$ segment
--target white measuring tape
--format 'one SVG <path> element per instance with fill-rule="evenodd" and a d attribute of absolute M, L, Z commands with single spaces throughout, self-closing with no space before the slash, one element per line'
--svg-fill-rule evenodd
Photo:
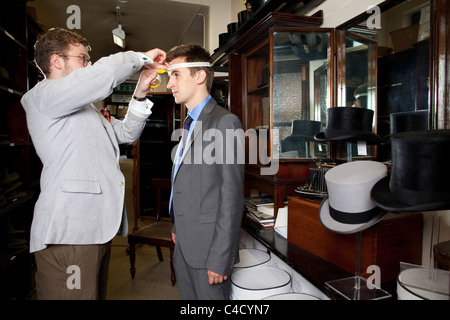
<path fill-rule="evenodd" d="M 170 71 L 177 68 L 192 67 L 211 67 L 211 64 L 208 62 L 185 62 L 187 63 L 182 63 L 176 64 L 169 66 L 168 71 Z"/>

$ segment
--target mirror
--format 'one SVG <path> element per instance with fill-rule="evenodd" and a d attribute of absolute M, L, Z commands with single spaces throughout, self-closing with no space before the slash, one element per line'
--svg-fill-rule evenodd
<path fill-rule="evenodd" d="M 329 76 L 330 54 L 329 45 L 331 33 L 328 29 L 298 31 L 274 31 L 273 36 L 273 77 L 272 82 L 273 109 L 273 156 L 281 159 L 304 158 L 329 158 L 327 143 L 319 143 L 314 140 L 314 135 L 324 130 L 326 122 L 327 109 L 330 105 L 330 85 Z"/>
<path fill-rule="evenodd" d="M 344 55 L 338 56 L 338 65 L 346 66 L 338 69 L 338 77 L 341 81 L 338 81 L 338 106 L 361 108 L 373 110 L 376 115 L 376 53 L 377 45 L 376 41 L 371 40 L 349 31 L 340 33 L 343 40 L 340 46 L 344 47 Z M 357 143 L 352 143 L 352 158 L 373 156 L 375 149 L 362 141 Z M 338 158 L 347 158 L 348 146 L 341 146 L 341 150 Z M 373 122 L 373 128 L 376 128 L 376 118 L 374 115 Z"/>
<path fill-rule="evenodd" d="M 426 0 L 409 0 L 400 2 L 387 1 L 385 8 L 379 17 L 379 28 L 370 28 L 368 24 L 368 16 L 364 16 L 364 21 L 359 21 L 343 28 L 348 35 L 355 34 L 361 39 L 365 39 L 376 42 L 376 56 L 377 60 L 376 79 L 373 78 L 376 90 L 367 90 L 368 97 L 373 100 L 373 105 L 368 104 L 375 112 L 374 126 L 376 133 L 382 137 L 383 141 L 376 149 L 376 160 L 386 162 L 391 161 L 390 135 L 402 131 L 425 130 L 429 129 L 430 95 L 429 83 L 430 79 L 430 1 Z M 341 96 L 339 102 L 349 104 L 350 100 L 352 79 L 346 75 L 344 89 L 338 92 Z M 352 62 L 349 53 L 355 50 L 346 46 L 345 68 L 338 66 L 338 71 L 344 69 L 346 73 L 358 62 Z M 350 43 L 346 37 L 346 45 Z M 369 70 L 368 75 L 372 74 Z"/>

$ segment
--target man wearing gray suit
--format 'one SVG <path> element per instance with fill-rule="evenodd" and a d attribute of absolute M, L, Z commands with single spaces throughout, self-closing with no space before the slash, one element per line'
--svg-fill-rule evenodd
<path fill-rule="evenodd" d="M 35 62 L 46 77 L 22 97 L 21 102 L 26 112 L 28 128 L 34 145 L 43 165 L 40 184 L 41 191 L 35 207 L 30 239 L 30 251 L 34 252 L 37 265 L 36 282 L 39 299 L 105 299 L 111 240 L 116 235 L 126 236 L 128 229 L 124 202 L 125 180 L 119 165 L 119 143 L 133 142 L 139 137 L 151 112 L 152 103 L 146 99 L 146 93 L 155 77 L 157 69 L 164 68 L 165 52 L 156 48 L 145 53 L 123 52 L 106 57 L 91 65 L 88 42 L 77 33 L 60 28 L 53 28 L 39 37 L 35 45 Z M 141 74 L 124 121 L 111 118 L 109 122 L 92 103 L 105 98 L 112 93 L 113 89 L 145 65 L 147 67 Z"/>
<path fill-rule="evenodd" d="M 198 45 L 183 45 L 172 49 L 166 54 L 169 65 L 169 79 L 167 87 L 171 90 L 176 102 L 187 106 L 188 114 L 185 123 L 191 122 L 190 129 L 186 128 L 174 158 L 170 212 L 174 220 L 172 237 L 175 244 L 174 263 L 180 299 L 228 299 L 231 287 L 230 276 L 234 265 L 238 260 L 238 248 L 239 232 L 242 219 L 244 203 L 243 178 L 244 172 L 244 138 L 241 124 L 237 116 L 219 106 L 210 94 L 214 73 L 209 63 L 210 55 Z"/>

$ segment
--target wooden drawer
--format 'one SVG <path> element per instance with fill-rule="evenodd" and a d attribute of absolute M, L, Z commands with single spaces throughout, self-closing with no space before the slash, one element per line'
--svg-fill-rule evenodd
<path fill-rule="evenodd" d="M 422 253 L 422 236 L 423 218 L 421 213 L 406 213 L 396 214 L 388 213 L 375 225 L 362 232 L 361 261 L 361 273 L 363 277 L 369 265 L 379 265 L 381 272 L 381 282 L 389 281 L 396 278 L 399 272 L 399 262 L 406 262 L 420 265 Z M 353 234 L 338 234 L 327 229 L 320 223 L 319 214 L 320 200 L 313 200 L 298 196 L 288 197 L 288 241 L 297 246 L 352 273 L 355 273 L 355 253 L 357 233 Z"/>

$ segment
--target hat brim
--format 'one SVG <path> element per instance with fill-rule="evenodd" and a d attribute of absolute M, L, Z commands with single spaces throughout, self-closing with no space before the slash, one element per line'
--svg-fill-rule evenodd
<path fill-rule="evenodd" d="M 450 209 L 450 201 L 444 201 L 418 204 L 414 205 L 407 204 L 400 202 L 395 194 L 391 192 L 389 186 L 390 180 L 390 176 L 386 176 L 375 183 L 371 190 L 371 194 L 370 195 L 372 200 L 377 206 L 386 210 L 393 211 L 422 211 L 441 210 L 445 210 Z"/>
<path fill-rule="evenodd" d="M 357 135 L 342 135 L 328 138 L 325 136 L 325 132 L 319 132 L 313 137 L 317 141 L 341 141 L 345 140 L 358 141 L 363 140 L 361 141 L 366 141 L 367 144 L 372 145 L 378 144 L 381 143 L 382 139 L 381 137 L 373 133 L 365 133 Z"/>
<path fill-rule="evenodd" d="M 337 221 L 330 216 L 329 203 L 328 198 L 326 198 L 320 203 L 319 213 L 319 217 L 322 224 L 325 228 L 333 232 L 344 234 L 351 234 L 359 232 L 364 230 L 376 224 L 388 211 L 378 207 L 379 213 L 370 220 L 364 223 L 358 224 L 347 224 Z"/>
<path fill-rule="evenodd" d="M 315 141 L 314 136 L 310 135 L 296 134 L 291 134 L 291 135 L 287 137 L 290 137 L 300 139 L 304 139 L 310 141 Z"/>

